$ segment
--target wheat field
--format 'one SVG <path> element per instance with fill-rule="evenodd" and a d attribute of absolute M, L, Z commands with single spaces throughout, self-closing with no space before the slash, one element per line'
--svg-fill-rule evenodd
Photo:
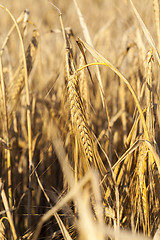
<path fill-rule="evenodd" d="M 151 239 L 156 240 L 160 239 L 160 100 L 159 96 L 160 90 L 159 76 L 160 72 L 160 21 L 159 0 L 86 0 L 55 0 L 51 1 L 43 0 L 11 1 L 0 0 L 0 7 L 0 168 L 0 239 L 61 239 L 70 240 L 74 239 L 89 240 Z"/>

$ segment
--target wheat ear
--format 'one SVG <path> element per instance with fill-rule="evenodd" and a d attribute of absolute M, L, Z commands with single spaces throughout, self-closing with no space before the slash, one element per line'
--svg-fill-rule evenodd
<path fill-rule="evenodd" d="M 9 88 L 8 95 L 8 103 L 11 104 L 12 104 L 9 113 L 10 111 L 10 115 L 11 115 L 17 104 L 19 100 L 21 92 L 23 89 L 25 84 L 24 75 L 24 67 L 23 65 L 18 69 L 18 73 L 16 73 L 17 77 L 16 76 Z M 39 39 L 39 34 L 37 30 L 34 30 L 32 38 L 28 46 L 26 53 L 27 75 L 28 73 L 28 77 L 31 71 L 37 54 Z M 12 88 L 12 92 L 11 90 Z"/>

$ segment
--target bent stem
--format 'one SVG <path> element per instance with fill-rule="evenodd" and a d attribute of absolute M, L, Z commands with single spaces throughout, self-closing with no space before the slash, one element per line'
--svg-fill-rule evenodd
<path fill-rule="evenodd" d="M 78 39 L 79 43 L 83 45 L 99 62 L 98 64 L 101 65 L 104 65 L 108 67 L 117 74 L 120 78 L 127 86 L 131 93 L 133 97 L 139 112 L 141 120 L 143 125 L 145 138 L 149 141 L 149 135 L 145 120 L 142 109 L 141 108 L 139 101 L 136 95 L 134 90 L 128 81 L 119 70 L 115 67 L 106 59 L 99 53 L 88 44 L 82 40 L 80 39 Z M 93 65 L 97 64 L 98 63 L 91 63 L 90 66 Z M 89 66 L 88 64 L 83 67 L 84 68 Z M 76 70 L 78 71 L 82 70 L 80 69 Z"/>

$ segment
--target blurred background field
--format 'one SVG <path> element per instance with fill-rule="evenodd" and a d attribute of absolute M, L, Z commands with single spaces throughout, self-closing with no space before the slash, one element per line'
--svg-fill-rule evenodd
<path fill-rule="evenodd" d="M 7 1 L 1 0 L 0 4 L 4 5 L 17 20 L 21 14 L 22 18 L 18 25 L 22 35 L 26 58 L 29 89 L 28 100 L 22 50 L 16 28 L 8 35 L 14 23 L 4 9 L 0 9 L 0 35 L 1 63 L 0 132 L 0 177 L 3 182 L 1 186 L 0 215 L 0 239 L 119 239 L 129 238 L 138 239 L 131 234 L 136 232 L 151 238 L 155 235 L 159 225 L 160 195 L 159 189 L 160 185 L 159 149 L 160 145 L 159 53 L 160 49 L 159 0 L 133 0 L 134 5 L 137 10 L 149 33 L 145 31 L 143 26 L 135 14 L 130 0 L 77 0 L 79 8 L 75 6 L 75 2 L 71 0 L 54 0 L 53 4 L 61 11 L 68 46 L 66 47 L 58 12 L 47 0 Z M 118 75 L 109 67 L 102 65 L 81 69 L 85 64 L 95 62 L 95 50 L 112 63 L 117 70 Z M 86 24 L 93 46 L 92 50 L 87 44 L 87 32 L 83 30 Z M 58 208 L 43 222 L 42 217 L 54 206 Z M 24 23 L 24 12 L 27 8 L 29 12 L 28 21 Z M 80 17 L 77 12 L 78 8 L 82 13 L 84 22 L 80 22 Z M 82 39 L 80 49 L 77 43 L 78 38 Z M 130 231 L 125 234 L 121 233 L 120 229 Z M 104 62 L 99 54 L 98 62 Z M 126 81 L 121 77 L 119 73 L 125 75 Z M 7 196 L 5 201 L 2 188 Z M 5 205 L 6 201 L 9 205 L 9 211 Z M 7 216 L 7 211 L 11 212 L 11 216 Z M 7 39 L 4 49 L 1 48 Z M 76 193 L 75 183 L 79 191 Z M 70 200 L 65 200 L 71 194 Z M 101 87 L 99 77 L 103 83 Z M 129 90 L 132 85 L 133 91 Z"/>

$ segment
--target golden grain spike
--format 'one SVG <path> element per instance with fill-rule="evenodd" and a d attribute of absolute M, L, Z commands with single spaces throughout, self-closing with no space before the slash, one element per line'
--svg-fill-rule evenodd
<path fill-rule="evenodd" d="M 24 67 L 23 65 L 19 67 L 18 73 L 16 73 L 16 76 L 12 82 L 11 82 L 8 93 L 8 103 L 11 104 L 12 104 L 10 109 L 9 110 L 10 114 L 12 114 L 12 112 L 14 109 L 19 99 L 21 91 L 23 90 L 25 82 L 24 81 Z M 35 30 L 34 29 L 33 35 L 26 52 L 26 57 L 27 69 L 28 77 L 32 69 L 35 59 L 38 47 L 39 37 L 39 33 Z"/>
<path fill-rule="evenodd" d="M 84 111 L 81 100 L 79 94 L 79 92 L 77 80 L 77 76 L 75 75 L 71 75 L 68 80 L 68 93 L 70 105 L 71 114 L 72 124 L 75 128 L 75 135 L 78 135 L 78 139 L 79 139 L 83 149 L 85 155 L 91 163 L 93 160 L 93 155 L 94 157 L 93 150 L 93 146 L 88 125 L 86 119 Z"/>
<path fill-rule="evenodd" d="M 70 106 L 71 118 L 74 134 L 77 137 L 83 152 L 86 158 L 89 162 L 93 162 L 94 155 L 93 146 L 91 135 L 88 124 L 86 116 L 86 112 L 84 108 L 83 102 L 81 97 L 78 78 L 76 74 L 75 73 L 75 69 L 73 61 L 72 51 L 70 42 L 69 37 L 69 36 L 66 31 L 65 34 L 66 40 L 65 65 L 65 75 L 69 101 Z M 88 166 L 88 162 L 86 162 L 87 164 Z"/>

